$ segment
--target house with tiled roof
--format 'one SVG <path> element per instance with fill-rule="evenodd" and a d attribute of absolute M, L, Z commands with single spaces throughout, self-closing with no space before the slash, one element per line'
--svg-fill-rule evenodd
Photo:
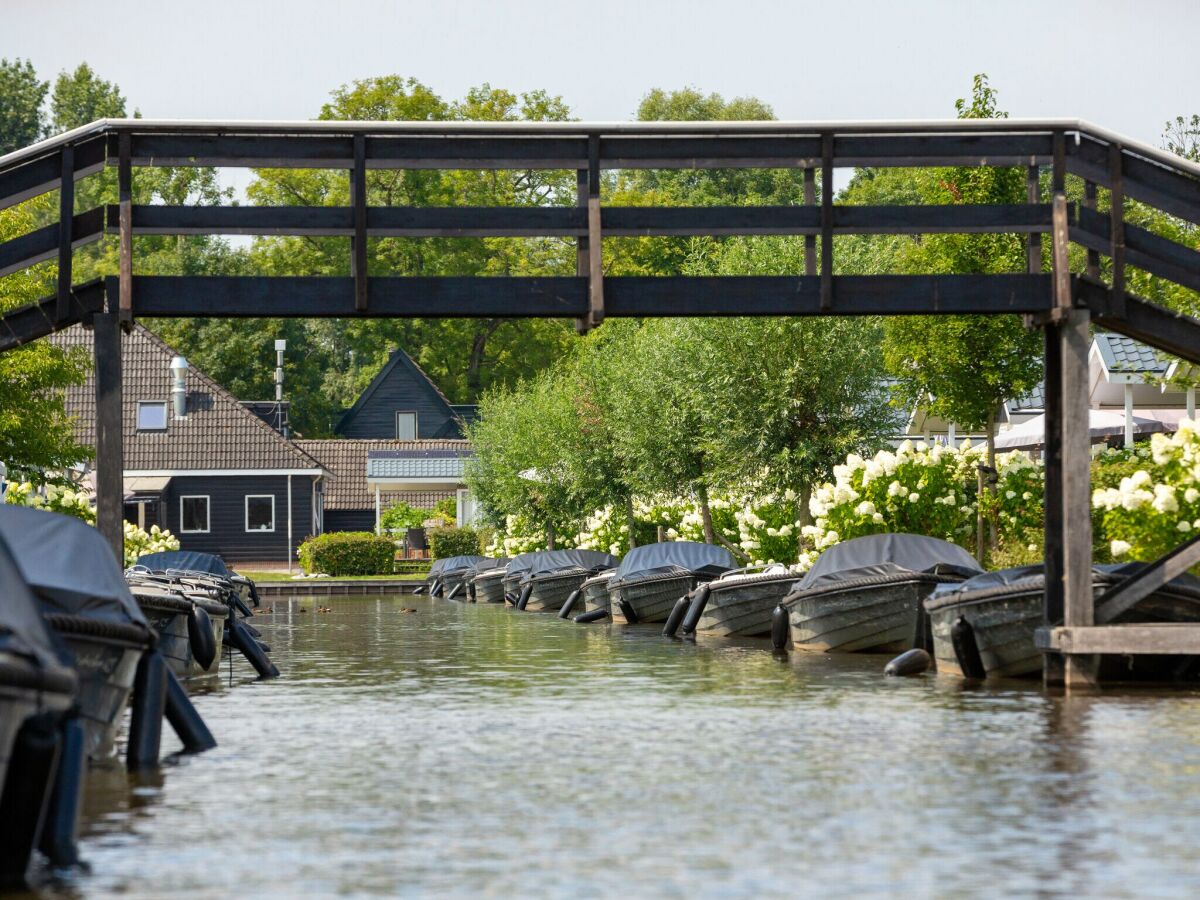
<path fill-rule="evenodd" d="M 470 453 L 470 444 L 462 439 L 412 440 L 333 439 L 329 440 L 297 440 L 296 445 L 319 461 L 329 474 L 324 483 L 324 524 L 327 531 L 368 531 L 377 528 L 381 511 L 398 502 L 404 502 L 417 508 L 432 509 L 435 504 L 446 499 L 455 499 L 459 525 L 474 520 L 474 507 L 463 480 L 463 461 Z"/>
<path fill-rule="evenodd" d="M 459 439 L 463 438 L 462 423 L 472 421 L 475 411 L 475 406 L 451 404 L 443 393 L 413 359 L 401 349 L 396 348 L 391 353 L 388 360 L 351 408 L 345 412 L 335 428 L 338 437 L 348 439 L 399 440 L 426 440 Z"/>
<path fill-rule="evenodd" d="M 295 549 L 305 537 L 322 531 L 322 486 L 327 473 L 319 461 L 201 372 L 193 369 L 157 336 L 138 324 L 122 338 L 125 519 L 147 528 L 157 524 L 178 536 L 182 549 L 218 553 L 231 562 L 280 562 L 294 558 Z M 80 442 L 95 445 L 95 397 L 91 376 L 85 383 L 66 390 L 66 408 L 73 417 Z M 50 338 L 61 346 L 81 346 L 91 355 L 92 333 L 77 325 Z"/>

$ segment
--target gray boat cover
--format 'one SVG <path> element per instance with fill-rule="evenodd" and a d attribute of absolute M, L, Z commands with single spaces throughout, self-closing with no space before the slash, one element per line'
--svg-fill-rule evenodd
<path fill-rule="evenodd" d="M 729 551 L 720 546 L 686 541 L 670 541 L 639 546 L 630 550 L 621 562 L 609 584 L 610 589 L 623 584 L 661 575 L 676 574 L 688 574 L 714 577 L 725 571 L 736 567 L 736 563 Z"/>
<path fill-rule="evenodd" d="M 508 557 L 492 558 L 484 557 L 471 566 L 466 571 L 465 577 L 471 578 L 485 571 L 492 569 L 505 567 L 509 562 Z"/>
<path fill-rule="evenodd" d="M 145 555 L 138 558 L 136 565 L 143 566 L 157 572 L 164 572 L 170 569 L 211 574 L 227 578 L 233 575 L 221 557 L 213 554 L 194 551 L 166 551 Z"/>
<path fill-rule="evenodd" d="M 524 573 L 522 584 L 537 578 L 575 569 L 582 569 L 592 573 L 619 565 L 619 560 L 610 554 L 598 551 L 578 549 L 562 549 L 531 554 L 530 566 Z"/>
<path fill-rule="evenodd" d="M 431 566 L 429 573 L 429 578 L 433 578 L 441 575 L 456 574 L 470 568 L 480 561 L 487 558 L 477 555 L 462 555 L 435 560 Z"/>
<path fill-rule="evenodd" d="M 1044 582 L 1044 565 L 1036 564 L 983 573 L 959 583 L 938 585 L 929 597 L 930 603 L 939 597 L 945 602 L 950 602 L 949 595 L 973 593 L 996 588 L 1012 587 L 1016 593 L 1023 589 L 1035 588 L 1040 590 Z M 1119 564 L 1101 564 L 1093 566 L 1094 573 L 1119 580 L 1136 574 L 1148 565 L 1142 562 L 1130 562 Z M 1200 578 L 1185 572 L 1168 583 L 1170 588 L 1200 597 Z"/>
<path fill-rule="evenodd" d="M 145 617 L 131 594 L 109 545 L 95 528 L 75 518 L 31 508 L 2 505 L 0 509 L 0 538 L 6 541 L 25 581 L 40 601 L 43 612 L 77 615 L 104 621 L 139 624 L 148 627 Z"/>
<path fill-rule="evenodd" d="M 975 559 L 962 547 L 943 540 L 926 536 L 903 533 L 887 533 L 864 536 L 837 544 L 822 553 L 797 586 L 796 591 L 816 590 L 867 577 L 891 575 L 909 572 L 970 578 L 983 572 Z"/>
<path fill-rule="evenodd" d="M 43 669 L 60 669 L 50 635 L 42 617 L 37 600 L 22 578 L 20 571 L 5 542 L 0 538 L 0 585 L 3 589 L 3 599 L 0 603 L 0 651 L 27 658 Z"/>

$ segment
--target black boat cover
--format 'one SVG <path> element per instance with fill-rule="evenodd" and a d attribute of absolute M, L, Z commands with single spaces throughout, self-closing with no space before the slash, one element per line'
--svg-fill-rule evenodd
<path fill-rule="evenodd" d="M 1026 586 L 1040 589 L 1044 580 L 1044 565 L 1038 564 L 1017 567 L 980 574 L 959 583 L 938 585 L 930 596 L 931 603 L 936 598 L 946 598 L 951 594 L 966 594 L 997 588 Z M 1136 574 L 1148 565 L 1142 562 L 1129 562 L 1120 564 L 1101 564 L 1092 566 L 1096 575 L 1108 576 L 1110 580 L 1120 580 Z M 1184 573 L 1167 583 L 1170 588 L 1200 596 L 1200 579 L 1188 573 Z"/>
<path fill-rule="evenodd" d="M 891 575 L 909 572 L 970 578 L 983 572 L 975 559 L 962 547 L 943 540 L 926 536 L 903 533 L 884 533 L 864 536 L 840 543 L 824 551 L 796 587 L 797 591 L 816 590 L 867 577 Z"/>
<path fill-rule="evenodd" d="M 509 563 L 508 557 L 493 558 L 483 557 L 466 570 L 465 577 L 470 578 L 490 569 L 503 568 Z"/>
<path fill-rule="evenodd" d="M 0 505 L 0 538 L 6 541 L 24 579 L 41 602 L 42 611 L 84 616 L 93 619 L 123 623 L 135 623 L 148 627 L 145 617 L 131 594 L 109 545 L 95 528 L 75 518 L 32 508 Z"/>
<path fill-rule="evenodd" d="M 677 574 L 689 574 L 714 577 L 725 571 L 736 567 L 736 563 L 729 551 L 720 546 L 686 541 L 670 541 L 639 546 L 630 550 L 621 562 L 609 584 L 610 589 L 622 584 L 660 575 Z"/>
<path fill-rule="evenodd" d="M 164 572 L 174 570 L 212 574 L 229 579 L 233 574 L 221 557 L 213 554 L 194 551 L 166 551 L 145 555 L 138 558 L 136 565 L 143 566 L 157 572 Z"/>
<path fill-rule="evenodd" d="M 3 600 L 0 604 L 0 652 L 5 652 L 29 659 L 43 669 L 56 669 L 60 668 L 49 633 L 42 617 L 37 600 L 23 579 L 18 566 L 4 541 L 0 538 L 0 583 L 3 587 Z"/>
<path fill-rule="evenodd" d="M 575 569 L 582 569 L 592 573 L 618 565 L 620 560 L 612 555 L 598 551 L 578 549 L 562 549 L 531 554 L 530 565 L 522 580 L 523 584 L 536 578 Z"/>
<path fill-rule="evenodd" d="M 429 573 L 430 578 L 442 575 L 456 574 L 470 568 L 480 561 L 487 558 L 477 555 L 462 555 L 435 560 L 431 566 Z"/>

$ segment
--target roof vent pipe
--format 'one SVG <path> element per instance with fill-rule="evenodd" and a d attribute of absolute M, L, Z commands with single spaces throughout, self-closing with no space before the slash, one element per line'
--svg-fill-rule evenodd
<path fill-rule="evenodd" d="M 189 366 L 187 360 L 181 356 L 176 356 L 171 359 L 170 368 L 173 378 L 172 394 L 173 398 L 174 414 L 175 418 L 185 418 L 187 414 L 186 383 L 186 377 Z"/>

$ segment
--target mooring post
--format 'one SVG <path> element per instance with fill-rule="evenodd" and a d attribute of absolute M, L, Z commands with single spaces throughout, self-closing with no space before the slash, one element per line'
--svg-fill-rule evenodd
<path fill-rule="evenodd" d="M 123 529 L 123 446 L 121 333 L 117 313 L 103 312 L 94 315 L 93 322 L 96 416 L 96 454 L 95 475 L 97 528 L 111 546 L 119 565 L 124 566 Z"/>
<path fill-rule="evenodd" d="M 1068 628 L 1093 625 L 1093 600 L 1091 565 L 1090 442 L 1088 393 L 1089 311 L 1074 308 L 1068 257 L 1067 201 L 1058 171 L 1053 202 L 1053 269 L 1054 311 L 1046 329 L 1046 450 L 1045 537 L 1046 575 L 1045 618 L 1048 625 L 1061 624 Z M 1046 654 L 1044 667 L 1045 683 L 1075 687 L 1093 685 L 1096 679 L 1097 659 L 1093 656 Z"/>

